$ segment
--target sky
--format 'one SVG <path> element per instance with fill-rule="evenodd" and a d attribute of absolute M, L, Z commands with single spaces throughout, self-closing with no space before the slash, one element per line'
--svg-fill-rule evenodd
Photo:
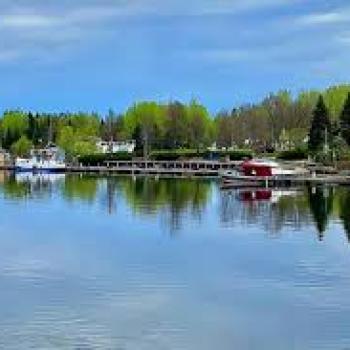
<path fill-rule="evenodd" d="M 135 101 L 152 100 L 163 102 L 171 100 L 189 101 L 194 98 L 205 104 L 212 113 L 246 103 L 252 103 L 260 100 L 269 93 L 283 88 L 295 93 L 305 89 L 324 88 L 333 84 L 349 82 L 350 75 L 350 2 L 346 0 L 0 0 L 0 110 L 17 109 L 54 112 L 63 111 L 96 111 L 104 114 L 111 108 L 121 113 Z"/>

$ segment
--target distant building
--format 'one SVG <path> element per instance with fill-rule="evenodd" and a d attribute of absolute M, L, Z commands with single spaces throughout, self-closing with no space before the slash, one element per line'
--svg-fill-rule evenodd
<path fill-rule="evenodd" d="M 133 153 L 136 147 L 136 141 L 134 140 L 120 141 L 105 141 L 101 140 L 96 143 L 99 152 L 104 154 L 111 153 L 125 152 L 129 153 Z"/>
<path fill-rule="evenodd" d="M 9 153 L 8 153 L 4 150 L 0 148 L 0 168 L 8 166 L 10 162 L 11 158 Z"/>

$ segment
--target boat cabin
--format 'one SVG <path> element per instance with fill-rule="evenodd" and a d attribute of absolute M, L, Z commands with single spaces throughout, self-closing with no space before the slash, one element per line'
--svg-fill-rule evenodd
<path fill-rule="evenodd" d="M 44 148 L 38 149 L 32 149 L 30 153 L 31 158 L 35 159 L 38 161 L 45 161 L 58 160 L 63 161 L 65 157 L 64 152 L 54 144 L 51 143 Z"/>

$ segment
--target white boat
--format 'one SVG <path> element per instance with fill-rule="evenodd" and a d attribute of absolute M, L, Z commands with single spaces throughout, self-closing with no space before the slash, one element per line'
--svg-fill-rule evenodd
<path fill-rule="evenodd" d="M 66 165 L 62 154 L 56 146 L 51 145 L 43 149 L 33 149 L 30 154 L 30 158 L 23 158 L 17 157 L 15 161 L 15 167 L 16 171 L 25 172 L 62 172 L 66 169 Z"/>
<path fill-rule="evenodd" d="M 57 171 L 61 171 L 65 170 L 66 166 L 64 162 L 53 160 L 38 160 L 35 158 L 26 159 L 22 158 L 16 158 L 15 165 L 15 169 L 18 171 L 48 171 L 52 172 Z"/>

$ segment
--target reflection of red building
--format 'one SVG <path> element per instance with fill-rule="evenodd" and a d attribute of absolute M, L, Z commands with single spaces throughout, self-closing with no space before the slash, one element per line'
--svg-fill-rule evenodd
<path fill-rule="evenodd" d="M 239 197 L 242 202 L 264 201 L 267 201 L 271 199 L 272 197 L 272 191 L 267 189 L 260 189 L 262 190 L 250 191 L 242 191 L 239 193 Z"/>

